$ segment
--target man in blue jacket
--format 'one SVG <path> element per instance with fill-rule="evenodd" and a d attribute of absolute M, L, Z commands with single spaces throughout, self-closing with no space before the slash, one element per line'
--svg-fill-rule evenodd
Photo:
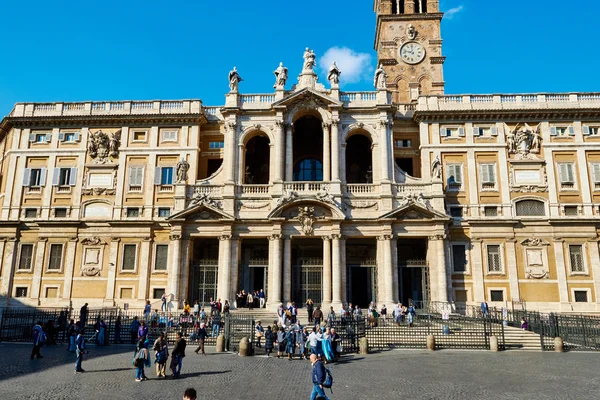
<path fill-rule="evenodd" d="M 75 373 L 81 372 L 85 372 L 82 367 L 82 362 L 85 351 L 85 345 L 84 332 L 85 332 L 84 328 L 81 328 L 77 336 L 75 341 L 76 349 L 76 354 Z"/>
<path fill-rule="evenodd" d="M 37 322 L 33 329 L 33 348 L 31 354 L 30 359 L 34 359 L 36 355 L 38 359 L 43 357 L 40 352 L 41 347 L 44 345 L 45 339 L 45 334 L 41 326 L 41 322 Z"/>
<path fill-rule="evenodd" d="M 329 400 L 325 394 L 323 388 L 323 384 L 326 380 L 326 376 L 325 367 L 322 361 L 319 360 L 316 354 L 310 354 L 310 360 L 312 364 L 312 373 L 313 389 L 310 400 L 321 399 Z"/>

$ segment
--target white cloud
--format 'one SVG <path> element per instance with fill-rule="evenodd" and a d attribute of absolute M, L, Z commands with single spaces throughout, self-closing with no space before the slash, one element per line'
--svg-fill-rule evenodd
<path fill-rule="evenodd" d="M 332 47 L 326 51 L 324 55 L 320 58 L 319 63 L 320 68 L 325 76 L 334 60 L 341 71 L 340 79 L 342 83 L 355 83 L 365 79 L 371 79 L 370 75 L 373 70 L 371 63 L 371 55 L 367 53 L 359 53 L 347 47 Z"/>
<path fill-rule="evenodd" d="M 459 6 L 450 9 L 445 12 L 445 18 L 448 19 L 453 19 L 455 15 L 462 11 L 464 8 L 463 4 Z"/>

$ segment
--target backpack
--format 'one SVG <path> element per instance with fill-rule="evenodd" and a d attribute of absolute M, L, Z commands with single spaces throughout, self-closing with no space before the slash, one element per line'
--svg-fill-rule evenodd
<path fill-rule="evenodd" d="M 326 374 L 325 380 L 322 385 L 324 389 L 325 388 L 329 388 L 331 391 L 333 393 L 331 389 L 334 382 L 333 376 L 328 368 L 325 368 L 325 376 Z"/>

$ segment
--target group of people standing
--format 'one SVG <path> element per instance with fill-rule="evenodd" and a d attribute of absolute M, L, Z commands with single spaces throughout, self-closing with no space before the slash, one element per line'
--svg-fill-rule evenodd
<path fill-rule="evenodd" d="M 236 293 L 236 306 L 239 310 L 239 308 L 247 308 L 251 309 L 256 308 L 264 308 L 266 304 L 264 291 L 261 288 L 260 290 L 248 291 L 242 290 Z"/>
<path fill-rule="evenodd" d="M 183 359 L 185 356 L 185 349 L 187 344 L 181 332 L 177 332 L 176 337 L 175 346 L 170 354 L 168 343 L 162 331 L 154 342 L 152 349 L 154 352 L 154 361 L 156 365 L 156 376 L 159 378 L 166 378 L 166 369 L 167 361 L 171 356 L 170 370 L 171 368 L 173 378 L 178 378 L 181 374 Z M 150 341 L 147 336 L 142 336 L 138 341 L 132 362 L 136 370 L 135 382 L 140 382 L 146 380 L 145 367 L 150 367 L 152 362 L 151 360 L 149 347 Z"/>

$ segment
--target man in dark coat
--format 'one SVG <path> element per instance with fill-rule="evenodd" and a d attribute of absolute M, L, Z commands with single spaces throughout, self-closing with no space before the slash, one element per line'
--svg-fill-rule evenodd
<path fill-rule="evenodd" d="M 183 358 L 185 357 L 185 352 L 186 342 L 183 338 L 181 332 L 177 332 L 175 346 L 172 352 L 172 359 L 170 367 L 173 372 L 173 378 L 179 378 L 181 371 Z"/>

